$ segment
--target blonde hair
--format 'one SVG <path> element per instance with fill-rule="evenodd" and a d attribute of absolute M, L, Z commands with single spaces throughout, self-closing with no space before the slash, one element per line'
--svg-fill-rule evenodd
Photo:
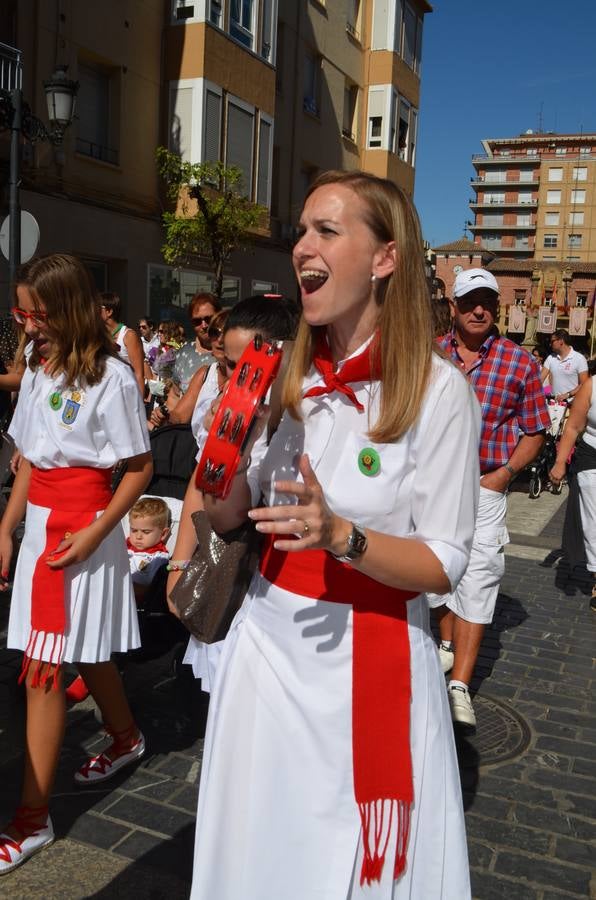
<path fill-rule="evenodd" d="M 100 301 L 90 274 L 84 265 L 77 257 L 67 254 L 53 254 L 32 260 L 23 267 L 17 280 L 17 286 L 24 286 L 28 288 L 36 308 L 42 303 L 47 316 L 47 323 L 53 348 L 50 358 L 45 363 L 46 370 L 52 377 L 63 372 L 69 385 L 74 385 L 76 381 L 83 386 L 97 384 L 105 372 L 105 360 L 107 356 L 118 357 L 118 347 L 107 332 L 100 314 Z M 35 346 L 29 360 L 30 368 L 35 369 L 42 361 L 38 351 Z"/>
<path fill-rule="evenodd" d="M 135 517 L 146 517 L 151 518 L 156 526 L 162 529 L 169 527 L 171 520 L 171 513 L 169 507 L 162 499 L 154 497 L 145 497 L 138 500 L 131 508 L 129 514 L 129 522 Z"/>
<path fill-rule="evenodd" d="M 379 243 L 396 242 L 396 264 L 393 272 L 375 285 L 375 298 L 379 308 L 378 319 L 380 364 L 382 385 L 379 417 L 368 434 L 371 440 L 382 442 L 395 442 L 414 424 L 419 414 L 429 379 L 433 349 L 433 338 L 430 297 L 424 266 L 423 246 L 418 216 L 412 203 L 403 190 L 392 182 L 360 171 L 347 172 L 329 171 L 319 176 L 309 188 L 306 199 L 320 187 L 338 183 L 352 191 L 361 199 L 363 219 Z M 302 316 L 282 392 L 282 403 L 296 420 L 301 418 L 302 382 L 312 363 L 314 330 Z"/>

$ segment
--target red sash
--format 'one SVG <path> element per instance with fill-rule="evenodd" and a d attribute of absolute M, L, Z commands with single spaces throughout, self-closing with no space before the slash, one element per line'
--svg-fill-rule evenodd
<path fill-rule="evenodd" d="M 91 524 L 97 512 L 106 508 L 112 498 L 111 485 L 112 470 L 83 467 L 73 467 L 42 470 L 32 467 L 28 498 L 30 504 L 51 509 L 46 525 L 46 544 L 34 568 L 31 589 L 31 630 L 18 683 L 25 679 L 32 660 L 39 660 L 31 683 L 33 687 L 46 684 L 54 665 L 53 688 L 58 689 L 58 674 L 62 663 L 66 623 L 63 569 L 52 570 L 47 564 L 47 557 L 53 554 L 57 558 L 55 551 L 68 532 L 73 533 Z M 41 662 L 48 639 L 52 641 L 49 664 L 44 668 Z"/>
<path fill-rule="evenodd" d="M 411 691 L 410 658 L 406 602 L 418 594 L 388 587 L 338 561 L 323 550 L 307 550 L 291 554 L 273 548 L 274 537 L 268 534 L 259 569 L 267 580 L 285 590 L 315 599 L 351 604 L 353 608 L 353 662 L 352 683 L 354 792 L 361 816 L 364 854 L 359 884 L 380 881 L 392 828 L 397 828 L 397 843 L 393 874 L 396 879 L 404 870 L 413 796 L 413 779 L 409 736 Z"/>
<path fill-rule="evenodd" d="M 130 537 L 127 537 L 126 542 L 127 551 L 128 550 L 134 553 L 154 554 L 160 552 L 164 552 L 169 554 L 167 546 L 161 541 L 151 547 L 144 549 L 140 550 L 133 545 L 130 540 Z"/>

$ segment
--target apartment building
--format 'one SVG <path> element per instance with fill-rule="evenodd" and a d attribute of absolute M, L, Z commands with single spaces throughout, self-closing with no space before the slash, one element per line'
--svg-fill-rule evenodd
<path fill-rule="evenodd" d="M 470 227 L 475 241 L 496 256 L 565 262 L 581 262 L 596 261 L 596 134 L 563 135 L 528 131 L 518 137 L 486 140 L 482 142 L 485 153 L 471 158 L 476 173 L 470 182 L 476 197 L 469 203 L 476 220 Z"/>
<path fill-rule="evenodd" d="M 0 18 L 0 39 L 23 51 L 24 95 L 34 114 L 45 120 L 43 82 L 58 65 L 68 65 L 68 76 L 78 80 L 77 117 L 60 148 L 47 144 L 23 145 L 21 203 L 40 223 L 40 253 L 67 249 L 85 258 L 100 288 L 118 291 L 124 299 L 126 319 L 131 323 L 140 315 L 183 318 L 186 304 L 195 291 L 212 287 L 209 259 L 197 256 L 188 267 L 174 268 L 163 263 L 161 217 L 165 202 L 155 165 L 155 147 L 165 145 L 193 162 L 219 159 L 242 170 L 246 195 L 267 209 L 266 226 L 255 231 L 249 248 L 234 253 L 224 275 L 224 297 L 230 303 L 253 292 L 279 291 L 293 295 L 296 289 L 289 256 L 304 195 L 315 174 L 329 168 L 361 168 L 392 179 L 413 194 L 416 159 L 423 23 L 432 8 L 425 0 L 105 0 L 101 4 L 70 0 L 4 0 Z M 0 134 L 0 187 L 7 181 L 8 137 Z M 7 308 L 7 266 L 0 259 L 0 297 Z"/>

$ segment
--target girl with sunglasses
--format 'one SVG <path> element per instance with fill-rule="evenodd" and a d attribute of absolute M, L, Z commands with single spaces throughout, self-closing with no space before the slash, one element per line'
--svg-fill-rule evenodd
<path fill-rule="evenodd" d="M 65 726 L 65 704 L 62 664 L 74 662 L 97 703 L 112 741 L 105 751 L 87 761 L 74 775 L 78 785 L 97 785 L 142 756 L 146 746 L 130 710 L 112 653 L 124 652 L 141 644 L 126 549 L 120 522 L 150 480 L 152 466 L 142 400 L 132 370 L 118 358 L 116 346 L 104 326 L 91 277 L 78 258 L 59 253 L 29 262 L 18 279 L 16 316 L 31 343 L 17 407 L 9 431 L 23 457 L 0 528 L 0 590 L 7 590 L 13 548 L 11 535 L 26 514 L 25 529 L 14 576 L 7 646 L 24 652 L 20 681 L 25 683 L 27 703 L 25 765 L 20 806 L 0 837 L 0 874 L 6 874 L 55 839 L 48 808 Z M 127 460 L 126 473 L 113 495 L 110 488 L 112 467 L 120 460 Z"/>

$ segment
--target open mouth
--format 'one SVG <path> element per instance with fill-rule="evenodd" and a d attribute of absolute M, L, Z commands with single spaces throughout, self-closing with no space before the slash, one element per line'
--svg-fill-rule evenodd
<path fill-rule="evenodd" d="M 300 282 L 306 293 L 309 294 L 319 289 L 328 279 L 328 273 L 320 270 L 308 269 L 303 269 L 300 273 Z"/>

